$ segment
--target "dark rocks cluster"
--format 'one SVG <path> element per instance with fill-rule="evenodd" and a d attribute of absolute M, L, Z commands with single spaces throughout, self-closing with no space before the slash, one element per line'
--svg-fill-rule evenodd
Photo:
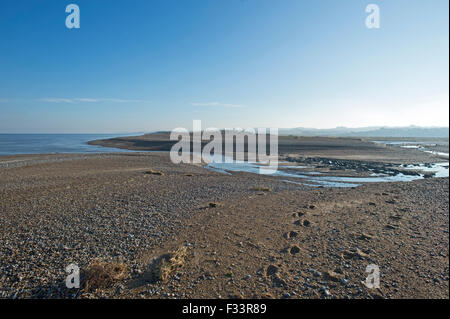
<path fill-rule="evenodd" d="M 358 173 L 370 172 L 377 174 L 383 174 L 391 176 L 396 176 L 400 174 L 414 176 L 420 176 L 420 173 L 414 170 L 409 170 L 401 169 L 400 166 L 406 167 L 408 164 L 400 165 L 391 163 L 362 161 L 356 160 L 347 160 L 317 157 L 300 158 L 292 157 L 287 157 L 286 161 L 298 163 L 305 165 L 313 166 L 316 168 L 326 168 L 332 170 L 353 170 Z M 426 177 L 431 177 L 434 173 L 428 173 Z M 425 164 L 425 167 L 431 167 L 431 164 Z"/>

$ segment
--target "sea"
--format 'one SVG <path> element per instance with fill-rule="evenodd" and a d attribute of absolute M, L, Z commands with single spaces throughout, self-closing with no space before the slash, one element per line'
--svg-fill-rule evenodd
<path fill-rule="evenodd" d="M 115 148 L 111 148 L 87 144 L 88 142 L 93 140 L 104 139 L 122 136 L 135 136 L 136 133 L 125 135 L 117 134 L 0 134 L 0 156 L 26 154 L 52 154 L 75 153 L 96 153 L 119 152 L 130 152 L 127 150 L 123 150 Z"/>

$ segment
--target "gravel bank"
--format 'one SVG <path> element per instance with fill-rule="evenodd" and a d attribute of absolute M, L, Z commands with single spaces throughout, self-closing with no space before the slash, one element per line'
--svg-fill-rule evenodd
<path fill-rule="evenodd" d="M 0 170 L 0 239 L 2 243 L 0 250 L 0 296 L 7 298 L 40 297 L 69 297 L 74 293 L 64 289 L 65 267 L 73 262 L 84 268 L 97 257 L 106 260 L 119 259 L 127 264 L 131 272 L 139 272 L 138 255 L 152 249 L 171 239 L 178 231 L 185 218 L 191 217 L 196 208 L 211 202 L 243 197 L 252 192 L 252 188 L 262 181 L 277 191 L 294 187 L 272 179 L 258 176 L 251 179 L 241 176 L 228 176 L 193 165 L 174 165 L 170 163 L 167 153 L 127 154 L 21 156 L 2 158 Z M 161 171 L 163 175 L 145 174 L 149 170 Z"/>

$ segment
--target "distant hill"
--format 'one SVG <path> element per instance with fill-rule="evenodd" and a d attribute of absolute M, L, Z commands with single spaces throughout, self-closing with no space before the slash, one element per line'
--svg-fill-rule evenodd
<path fill-rule="evenodd" d="M 410 126 L 406 127 L 373 127 L 353 128 L 339 127 L 331 129 L 321 129 L 301 128 L 279 129 L 279 134 L 282 135 L 316 136 L 323 136 L 360 137 L 410 137 L 445 138 L 449 138 L 449 127 L 427 127 Z"/>

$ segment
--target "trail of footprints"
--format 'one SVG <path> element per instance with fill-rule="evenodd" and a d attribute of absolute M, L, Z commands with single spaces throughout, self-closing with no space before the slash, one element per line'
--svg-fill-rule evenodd
<path fill-rule="evenodd" d="M 293 224 L 296 226 L 303 227 L 310 227 L 311 225 L 311 221 L 306 218 L 308 214 L 308 212 L 295 212 L 291 214 L 294 220 Z M 282 236 L 287 240 L 291 240 L 297 238 L 299 235 L 299 231 L 295 230 L 292 230 L 287 232 Z M 291 255 L 294 255 L 300 252 L 300 250 L 299 246 L 293 244 L 286 249 Z M 311 210 L 315 209 L 315 205 L 305 205 L 304 208 L 305 209 Z"/>

